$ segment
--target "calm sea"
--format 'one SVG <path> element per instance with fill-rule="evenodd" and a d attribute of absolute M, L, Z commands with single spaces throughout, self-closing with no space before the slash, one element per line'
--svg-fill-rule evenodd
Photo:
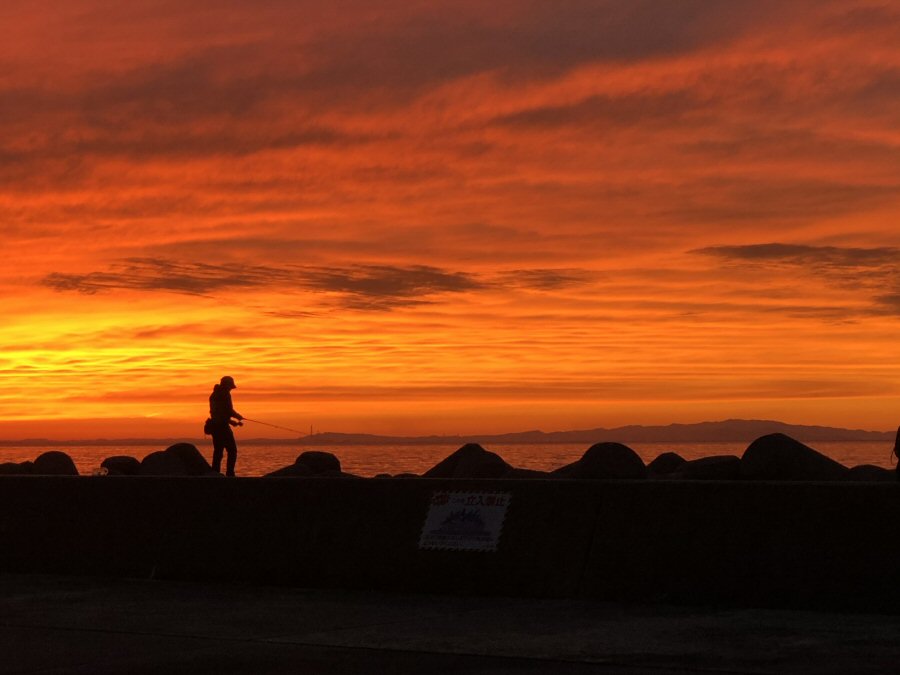
<path fill-rule="evenodd" d="M 308 447 L 285 445 L 246 444 L 239 446 L 237 474 L 243 476 L 260 476 L 292 463 L 300 452 L 307 450 L 322 450 L 334 453 L 340 460 L 344 471 L 366 477 L 382 473 L 422 473 L 453 452 L 457 446 L 447 445 L 353 446 Z M 0 447 L 0 462 L 16 462 L 32 460 L 46 450 L 64 450 L 72 457 L 82 474 L 89 474 L 107 457 L 115 455 L 129 455 L 139 459 L 160 448 L 149 445 L 93 445 L 89 446 L 42 446 Z M 485 446 L 514 466 L 539 470 L 552 470 L 578 459 L 587 448 L 587 444 L 562 444 Z M 891 458 L 892 442 L 819 442 L 812 445 L 819 451 L 847 466 L 871 464 L 888 468 L 895 467 Z M 646 443 L 630 445 L 647 463 L 666 450 L 676 452 L 687 459 L 726 454 L 741 456 L 747 443 Z M 212 446 L 202 443 L 197 446 L 207 458 L 211 460 Z"/>

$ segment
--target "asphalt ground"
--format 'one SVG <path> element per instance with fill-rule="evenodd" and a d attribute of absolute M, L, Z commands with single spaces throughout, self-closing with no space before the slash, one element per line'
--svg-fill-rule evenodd
<path fill-rule="evenodd" d="M 900 673 L 900 619 L 899 615 L 740 608 L 622 604 L 583 600 L 445 596 L 95 578 L 0 574 L 0 674 L 219 673 L 352 674 L 356 673 L 425 674 L 552 674 L 795 673 L 827 674 Z"/>

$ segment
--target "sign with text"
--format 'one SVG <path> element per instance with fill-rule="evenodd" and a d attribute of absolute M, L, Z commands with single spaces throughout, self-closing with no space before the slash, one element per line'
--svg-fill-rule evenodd
<path fill-rule="evenodd" d="M 433 493 L 418 548 L 466 551 L 480 551 L 489 552 L 496 551 L 510 500 L 510 493 L 496 492 L 458 492 L 441 491 Z"/>

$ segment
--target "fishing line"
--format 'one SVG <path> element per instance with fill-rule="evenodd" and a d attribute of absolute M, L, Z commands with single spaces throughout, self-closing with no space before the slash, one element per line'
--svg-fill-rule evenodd
<path fill-rule="evenodd" d="M 297 429 L 292 428 L 273 424 L 266 422 L 243 417 L 242 421 L 250 422 L 263 425 L 296 433 L 303 435 L 307 434 L 305 431 L 301 431 Z"/>

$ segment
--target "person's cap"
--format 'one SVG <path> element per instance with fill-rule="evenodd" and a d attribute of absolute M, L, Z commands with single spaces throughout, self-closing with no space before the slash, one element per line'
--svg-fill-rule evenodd
<path fill-rule="evenodd" d="M 237 388 L 234 379 L 230 376 L 223 376 L 220 381 L 220 385 L 225 386 L 232 388 Z"/>

